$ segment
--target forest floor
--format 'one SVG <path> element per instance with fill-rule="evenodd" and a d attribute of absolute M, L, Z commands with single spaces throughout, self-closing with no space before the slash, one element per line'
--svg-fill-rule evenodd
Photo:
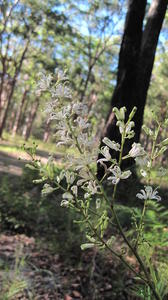
<path fill-rule="evenodd" d="M 92 300 L 113 300 L 118 299 L 122 300 L 129 299 L 125 294 L 132 282 L 132 275 L 126 272 L 121 265 L 118 270 L 119 263 L 112 257 L 100 253 L 95 249 L 82 252 L 78 249 L 77 253 L 75 249 L 66 255 L 60 252 L 50 250 L 44 238 L 33 234 L 27 234 L 23 229 L 23 233 L 18 233 L 17 230 L 8 230 L 2 230 L 0 236 L 0 300 L 4 300 L 8 299 L 13 300 L 71 300 L 79 299 Z M 21 151 L 16 150 L 18 149 L 8 141 L 3 141 L 0 146 L 0 179 L 7 177 L 10 184 L 16 185 L 16 192 L 17 192 L 19 181 L 23 174 L 23 168 L 29 157 Z M 49 153 L 43 150 L 39 150 L 37 154 L 39 159 L 46 163 Z M 9 201 L 13 201 L 9 193 Z M 58 154 L 58 160 L 61 158 Z"/>
<path fill-rule="evenodd" d="M 0 261 L 1 267 L 0 276 L 1 294 L 5 298 L 0 298 L 1 299 L 6 299 L 4 295 L 10 296 L 9 299 L 16 300 L 25 300 L 29 299 L 38 300 L 67 300 L 84 299 L 91 300 L 98 299 L 100 300 L 107 299 L 111 300 L 116 299 L 130 299 L 124 295 L 124 289 L 128 290 L 128 287 L 131 286 L 132 282 L 131 276 L 128 277 L 128 273 L 125 272 L 121 274 L 121 271 L 117 271 L 117 264 L 113 257 L 103 258 L 96 250 L 83 253 L 80 259 L 80 263 L 76 261 L 75 253 L 71 256 L 71 260 L 65 260 L 58 254 L 53 253 L 48 250 L 47 246 L 39 247 L 35 238 L 20 234 L 12 235 L 8 233 L 0 235 Z M 125 287 L 123 286 L 116 290 L 117 284 L 119 287 L 119 273 L 120 275 L 120 281 L 124 280 Z"/>

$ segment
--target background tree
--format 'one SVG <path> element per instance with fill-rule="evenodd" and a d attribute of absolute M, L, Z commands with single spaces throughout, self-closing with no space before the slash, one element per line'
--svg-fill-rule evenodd
<path fill-rule="evenodd" d="M 2 24 L 0 34 L 0 115 L 0 137 L 2 137 L 2 133 L 6 126 L 9 112 L 14 106 L 17 111 L 17 106 L 12 103 L 15 98 L 15 94 L 19 85 L 19 80 L 24 86 L 24 71 L 27 71 L 24 62 L 27 64 L 33 65 L 36 70 L 36 77 L 38 70 L 47 69 L 48 68 L 52 73 L 56 65 L 55 59 L 53 53 L 54 44 L 53 35 L 56 39 L 57 34 L 62 35 L 64 34 L 64 26 L 65 20 L 63 13 L 56 11 L 59 5 L 59 1 L 56 2 L 51 0 L 46 3 L 42 3 L 38 0 L 34 1 L 29 0 L 29 1 L 20 0 L 16 1 L 10 0 L 4 0 L 0 5 L 0 19 Z M 56 24 L 53 31 L 51 30 L 53 22 Z M 29 67 L 29 72 L 32 72 Z M 17 102 L 20 106 L 19 101 Z M 25 85 L 27 84 L 25 80 Z"/>
<path fill-rule="evenodd" d="M 135 117 L 135 135 L 134 140 L 138 142 L 140 135 L 143 119 L 143 115 L 152 71 L 158 39 L 165 15 L 168 2 L 167 0 L 154 0 L 152 1 L 147 13 L 147 17 L 145 18 L 147 7 L 147 0 L 129 0 L 123 36 L 119 56 L 118 70 L 116 86 L 112 97 L 110 110 L 107 119 L 103 135 L 108 137 L 112 140 L 120 141 L 118 130 L 115 125 L 117 123 L 112 110 L 114 106 L 119 107 L 125 106 L 127 109 L 127 116 L 135 105 L 137 107 L 138 111 Z M 98 176 L 102 176 L 103 170 L 100 166 L 98 173 Z"/>

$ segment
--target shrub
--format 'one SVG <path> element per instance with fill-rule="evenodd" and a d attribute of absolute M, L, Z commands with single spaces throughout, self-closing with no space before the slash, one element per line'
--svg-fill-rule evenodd
<path fill-rule="evenodd" d="M 159 245 L 151 242 L 148 230 L 150 226 L 151 234 L 158 234 L 160 230 L 164 237 L 163 226 L 158 227 L 156 222 L 151 229 L 151 223 L 162 210 L 159 204 L 153 204 L 153 203 L 162 201 L 157 189 L 151 186 L 151 174 L 154 162 L 167 150 L 168 138 L 158 142 L 157 141 L 161 127 L 167 126 L 168 120 L 166 120 L 161 124 L 155 115 L 155 128 L 152 130 L 144 125 L 143 129 L 146 134 L 152 141 L 152 145 L 151 152 L 146 152 L 140 143 L 133 143 L 131 148 L 126 155 L 124 149 L 125 143 L 128 139 L 131 140 L 134 136 L 134 123 L 133 118 L 136 112 L 136 108 L 133 109 L 126 121 L 125 117 L 126 107 L 112 109 L 117 119 L 116 127 L 117 125 L 121 136 L 121 142 L 120 144 L 105 137 L 103 140 L 104 146 L 99 150 L 99 145 L 97 141 L 93 136 L 91 123 L 89 122 L 90 116 L 86 103 L 81 103 L 72 100 L 72 95 L 68 84 L 68 80 L 65 73 L 59 72 L 56 77 L 43 75 L 38 85 L 39 92 L 49 92 L 51 95 L 51 100 L 47 105 L 46 109 L 49 114 L 49 119 L 55 121 L 56 131 L 56 135 L 58 138 L 58 144 L 64 144 L 68 147 L 76 149 L 72 155 L 68 155 L 65 167 L 57 176 L 53 176 L 54 162 L 50 157 L 47 167 L 42 166 L 40 162 L 33 159 L 32 166 L 39 171 L 41 178 L 38 182 L 44 182 L 42 194 L 45 195 L 61 190 L 62 194 L 61 206 L 74 211 L 79 215 L 78 219 L 74 221 L 83 225 L 86 235 L 86 242 L 80 246 L 82 250 L 94 247 L 108 250 L 127 267 L 128 267 L 135 276 L 139 295 L 148 299 L 162 299 L 165 297 L 166 285 L 166 281 L 162 280 L 161 265 L 157 259 L 155 263 L 153 257 L 156 249 Z M 142 211 L 133 211 L 131 218 L 133 225 L 131 235 L 122 226 L 117 211 L 116 194 L 118 186 L 121 181 L 125 181 L 133 175 L 130 169 L 122 170 L 122 163 L 130 158 L 140 165 L 140 172 L 143 178 L 145 178 L 146 184 L 136 195 L 137 201 L 142 201 L 143 205 Z M 109 227 L 114 227 L 114 223 L 125 245 L 117 252 L 114 247 L 116 236 L 114 235 L 108 236 L 107 232 Z M 98 155 L 98 150 L 102 153 L 102 158 L 96 161 L 104 167 L 104 176 L 101 180 L 97 180 L 95 163 Z M 112 183 L 113 189 L 112 195 L 109 199 L 103 184 L 104 180 Z M 138 271 L 127 259 L 127 253 L 131 253 L 139 266 Z M 115 151 L 119 154 L 118 159 L 111 157 L 111 151 Z M 165 169 L 159 169 L 159 176 L 164 175 Z M 156 235 L 156 241 L 160 243 L 159 235 Z M 155 206 L 155 210 L 150 208 Z"/>

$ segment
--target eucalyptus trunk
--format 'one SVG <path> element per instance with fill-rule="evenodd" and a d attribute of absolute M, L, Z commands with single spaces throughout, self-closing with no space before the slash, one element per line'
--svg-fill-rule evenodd
<path fill-rule="evenodd" d="M 34 121 L 36 116 L 39 105 L 39 98 L 36 98 L 36 100 L 34 104 L 32 109 L 31 110 L 28 114 L 26 118 L 25 124 L 23 130 L 22 134 L 25 140 L 27 141 L 29 139 L 31 132 L 33 124 Z"/>
<path fill-rule="evenodd" d="M 158 40 L 168 4 L 168 0 L 153 0 L 148 11 L 146 24 L 143 30 L 143 25 L 147 3 L 147 0 L 129 0 L 124 32 L 120 49 L 119 58 L 117 78 L 117 83 L 111 101 L 111 105 L 102 137 L 106 136 L 112 140 L 120 143 L 120 136 L 118 128 L 116 126 L 116 119 L 112 111 L 114 106 L 119 108 L 125 106 L 127 109 L 127 117 L 135 105 L 137 108 L 137 112 L 134 118 L 135 126 L 135 135 L 134 140 L 128 141 L 124 151 L 128 151 L 133 141 L 138 143 L 140 136 L 143 119 L 143 115 L 146 102 L 147 94 L 150 82 Z M 98 177 L 100 178 L 104 175 L 104 170 L 99 164 L 98 169 Z M 100 146 L 103 146 L 102 141 Z M 113 156 L 117 154 L 112 153 Z"/>
<path fill-rule="evenodd" d="M 12 134 L 13 138 L 16 134 L 19 128 L 21 117 L 23 108 L 26 98 L 26 96 L 28 92 L 28 90 L 25 90 L 23 94 L 23 96 L 20 103 L 19 107 L 17 111 L 15 121 L 13 127 Z"/>

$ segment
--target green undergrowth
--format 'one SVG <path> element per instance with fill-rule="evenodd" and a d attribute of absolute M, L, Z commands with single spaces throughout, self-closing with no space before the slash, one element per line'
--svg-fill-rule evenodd
<path fill-rule="evenodd" d="M 74 214 L 64 210 L 60 205 L 61 198 L 61 194 L 57 192 L 44 198 L 41 194 L 42 185 L 33 183 L 33 180 L 39 178 L 38 171 L 25 168 L 22 177 L 12 177 L 8 175 L 4 175 L 0 177 L 0 210 L 1 232 L 10 230 L 9 231 L 17 233 L 24 233 L 30 236 L 34 236 L 39 240 L 47 240 L 50 248 L 55 251 L 61 251 L 63 256 L 66 251 L 71 252 L 72 248 L 76 244 L 79 253 L 81 240 L 78 234 L 80 230 L 78 225 L 73 223 Z M 60 171 L 58 168 L 54 168 L 56 173 Z"/>
<path fill-rule="evenodd" d="M 64 243 L 65 254 L 68 247 L 69 249 L 68 253 L 76 243 L 76 249 L 80 248 L 81 238 L 81 225 L 74 223 L 73 220 L 79 217 L 72 211 L 66 210 L 60 206 L 61 198 L 61 192 L 57 190 L 53 193 L 43 197 L 41 193 L 43 183 L 39 184 L 32 183 L 33 181 L 39 178 L 38 171 L 25 168 L 21 177 L 11 177 L 8 175 L 1 176 L 0 181 L 0 210 L 1 212 L 0 217 L 2 230 L 6 230 L 9 229 L 21 233 L 25 233 L 29 235 L 42 236 L 50 241 L 51 248 L 55 248 L 59 251 Z M 130 180 L 126 186 L 122 185 L 117 194 L 118 202 L 118 206 L 116 203 L 116 208 L 122 225 L 129 230 L 134 218 L 139 219 L 142 206 L 142 202 L 137 199 L 135 201 L 135 195 L 143 183 L 138 182 L 138 177 L 136 184 Z M 152 235 L 152 230 L 154 223 L 157 229 L 162 228 L 167 228 L 168 214 L 166 213 L 168 204 L 165 196 L 168 192 L 164 189 L 160 189 L 160 194 L 163 194 L 163 199 L 161 203 L 155 203 L 145 216 L 150 219 L 146 222 L 148 233 Z M 110 187 L 106 186 L 107 192 L 109 199 L 111 196 L 111 192 Z M 60 173 L 61 169 L 55 166 L 55 176 Z M 95 206 L 94 199 L 92 205 Z M 153 176 L 153 182 L 155 181 Z"/>
<path fill-rule="evenodd" d="M 24 142 L 26 141 L 21 136 L 17 135 L 13 137 L 6 132 L 5 132 L 3 136 L 3 140 L 0 143 L 0 151 L 7 153 L 10 157 L 10 153 L 11 154 L 17 157 L 25 157 L 25 152 L 22 145 L 26 145 L 26 147 L 32 147 L 33 145 L 37 145 L 37 150 L 36 154 L 39 156 L 48 158 L 49 155 L 54 155 L 55 158 L 63 157 L 65 153 L 78 155 L 77 154 L 74 149 L 71 148 L 67 149 L 62 145 L 61 145 L 57 147 L 55 142 L 46 142 L 46 143 L 31 136 L 28 141 Z"/>
<path fill-rule="evenodd" d="M 73 221 L 79 219 L 78 215 L 73 211 L 60 207 L 61 198 L 61 194 L 58 190 L 51 194 L 43 197 L 41 193 L 43 183 L 36 185 L 33 180 L 38 179 L 39 175 L 37 170 L 32 170 L 28 168 L 24 168 L 22 177 L 13 177 L 6 175 L 0 177 L 0 210 L 1 232 L 9 231 L 13 233 L 23 233 L 29 236 L 34 236 L 39 247 L 43 244 L 47 244 L 48 249 L 53 253 L 58 253 L 64 260 L 68 264 L 75 257 L 76 264 L 80 264 L 81 250 L 80 246 L 84 239 L 82 232 L 84 231 L 83 225 Z M 153 248 L 153 259 L 159 261 L 162 274 L 168 272 L 166 262 L 166 251 L 168 244 L 168 217 L 167 204 L 164 200 L 165 190 L 160 189 L 160 194 L 163 194 L 163 200 L 159 203 L 150 203 L 144 221 L 144 238 L 149 242 L 146 245 L 146 252 Z M 136 183 L 131 181 L 126 186 L 122 185 L 117 194 L 118 202 L 116 206 L 116 210 L 121 223 L 127 234 L 131 239 L 134 239 L 135 231 L 131 229 L 134 221 L 139 219 L 141 214 L 142 204 L 140 200 L 135 200 L 135 196 L 142 183 L 138 181 L 138 176 Z M 111 226 L 106 235 L 117 235 L 116 227 Z M 62 169 L 55 166 L 55 177 L 59 174 Z M 106 187 L 109 199 L 112 192 L 109 186 Z M 155 184 L 156 173 L 154 172 L 152 176 L 152 183 Z M 10 286 L 9 279 L 7 283 L 15 292 L 15 282 Z M 157 249 L 157 259 L 154 249 Z M 121 288 L 122 282 L 116 288 Z M 95 204 L 93 198 L 93 208 Z M 148 247 L 150 243 L 153 247 Z"/>

